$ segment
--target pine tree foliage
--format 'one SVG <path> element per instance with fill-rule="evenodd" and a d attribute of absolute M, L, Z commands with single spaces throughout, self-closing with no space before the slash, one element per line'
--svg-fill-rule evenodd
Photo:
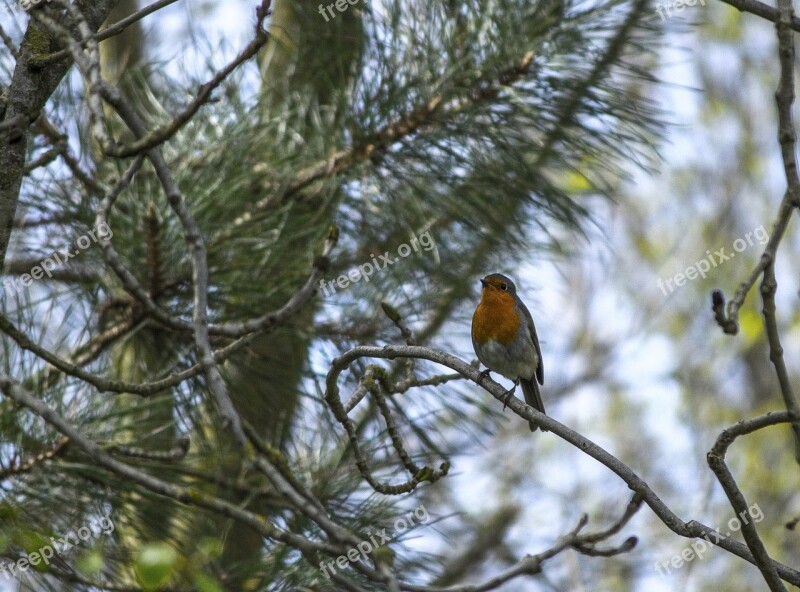
<path fill-rule="evenodd" d="M 381 496 L 366 485 L 346 436 L 322 396 L 331 359 L 353 345 L 403 342 L 406 325 L 417 344 L 452 343 L 446 323 L 473 296 L 475 278 L 492 266 L 511 268 L 529 252 L 562 253 L 583 236 L 595 200 L 611 198 L 633 164 L 650 167 L 662 117 L 644 91 L 656 81 L 647 73 L 648 55 L 658 40 L 646 2 L 388 0 L 358 3 L 326 19 L 311 2 L 276 1 L 265 21 L 264 46 L 231 72 L 187 122 L 158 146 L 203 236 L 209 269 L 208 316 L 213 325 L 244 321 L 280 308 L 306 282 L 332 226 L 339 238 L 313 300 L 279 323 L 251 335 L 218 367 L 236 409 L 279 467 L 285 465 L 318 499 L 334 523 L 361 534 L 392 525 L 395 518 L 434 496 L 435 482 L 408 496 Z M 194 501 L 224 499 L 291 533 L 318 542 L 331 537 L 251 465 L 222 420 L 206 371 L 145 396 L 103 389 L 42 359 L 43 349 L 91 374 L 136 385 L 166 379 L 200 362 L 192 332 L 157 320 L 116 274 L 105 250 L 95 244 L 26 289 L 3 291 L 0 372 L 57 412 L 99 447 L 139 472 L 192 491 L 189 501 L 159 494 L 104 466 L 69 438 L 9 397 L 0 398 L 0 550 L 14 560 L 54 537 L 109 515 L 115 531 L 62 554 L 52 568 L 28 571 L 19 579 L 22 590 L 340 590 L 345 584 L 325 578 L 313 553 L 264 536 L 256 527 Z M 155 304 L 175 319 L 192 319 L 195 303 L 192 250 L 157 170 L 142 152 L 117 159 L 97 139 L 86 103 L 92 92 L 73 66 L 35 121 L 3 280 L 17 280 L 39 261 L 75 243 L 97 225 L 97 207 L 109 187 L 132 174 L 110 211 L 109 224 L 118 261 Z M 485 435 L 488 402 L 465 384 L 454 381 L 363 402 L 353 420 L 363 452 L 378 481 L 395 481 L 399 471 L 394 437 L 383 418 L 393 416 L 413 465 L 432 468 L 452 463 Z M 194 96 L 240 48 L 216 48 L 189 37 L 203 65 L 177 70 L 148 48 L 151 30 L 103 62 L 150 130 L 169 124 Z M 453 578 L 450 559 L 416 548 L 413 529 L 392 543 L 394 571 L 407 583 Z M 48 52 L 63 48 L 52 25 L 75 18 L 56 1 L 25 16 L 2 25 L 17 46 L 27 26 L 52 35 Z M 435 365 L 354 365 L 358 377 L 371 370 L 380 382 L 438 373 Z M 129 145 L 136 139 L 107 101 L 105 131 L 118 142 Z M 353 590 L 387 589 L 362 572 L 343 571 Z M 343 289 L 337 279 L 360 266 L 387 266 Z M 10 53 L 1 59 L 3 86 L 11 86 L 16 59 Z M 224 351 L 237 337 L 211 332 L 211 347 Z M 414 251 L 390 263 L 382 255 L 396 257 L 402 244 Z M 382 303 L 400 312 L 394 323 Z M 341 388 L 357 386 L 354 375 Z"/>

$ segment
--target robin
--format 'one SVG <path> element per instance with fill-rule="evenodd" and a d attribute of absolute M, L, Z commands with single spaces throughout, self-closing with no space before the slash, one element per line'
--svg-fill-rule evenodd
<path fill-rule="evenodd" d="M 507 393 L 504 402 L 508 402 L 518 384 L 521 384 L 526 403 L 541 412 L 545 412 L 538 385 L 543 383 L 543 368 L 541 352 L 533 320 L 529 311 L 517 295 L 515 285 L 511 279 L 495 272 L 481 279 L 482 295 L 472 319 L 472 342 L 477 357 L 488 369 L 481 373 L 484 378 L 492 370 L 513 381 L 514 385 Z M 529 421 L 531 431 L 536 431 L 539 426 Z"/>

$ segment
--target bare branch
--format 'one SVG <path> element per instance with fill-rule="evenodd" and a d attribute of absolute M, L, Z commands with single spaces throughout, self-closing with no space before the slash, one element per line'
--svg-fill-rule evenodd
<path fill-rule="evenodd" d="M 415 592 L 488 592 L 521 575 L 534 575 L 541 572 L 544 562 L 569 549 L 573 549 L 584 555 L 607 557 L 630 551 L 635 547 L 637 541 L 636 537 L 630 537 L 620 545 L 612 548 L 601 549 L 595 548 L 594 543 L 604 540 L 616 533 L 628 521 L 641 505 L 635 495 L 622 518 L 610 527 L 594 534 L 581 535 L 580 531 L 588 524 L 588 517 L 583 515 L 575 527 L 565 535 L 559 538 L 553 546 L 542 552 L 532 556 L 528 555 L 524 557 L 514 566 L 502 573 L 480 584 L 469 584 L 444 587 L 436 586 L 407 586 L 403 589 Z"/>
<path fill-rule="evenodd" d="M 643 479 L 624 463 L 593 442 L 549 416 L 536 411 L 515 396 L 508 401 L 508 408 L 522 418 L 546 429 L 604 465 L 622 479 L 632 491 L 637 492 L 663 523 L 678 535 L 689 538 L 701 538 L 708 535 L 714 537 L 714 544 L 755 565 L 756 561 L 747 546 L 697 521 L 684 522 L 664 503 Z M 355 361 L 362 358 L 377 358 L 391 360 L 408 357 L 428 360 L 448 367 L 487 390 L 498 401 L 503 402 L 506 392 L 502 386 L 490 379 L 481 379 L 480 371 L 462 360 L 442 351 L 416 346 L 361 346 L 349 350 L 333 360 L 327 376 L 325 397 L 338 421 L 345 426 L 355 451 L 358 445 L 351 421 L 344 412 L 339 395 L 338 379 L 341 373 Z M 769 560 L 782 580 L 800 586 L 800 572 L 773 560 Z M 775 414 L 774 423 L 784 423 L 791 420 L 790 414 L 782 412 Z M 364 461 L 356 455 L 357 462 Z"/>
<path fill-rule="evenodd" d="M 13 58 L 18 59 L 20 58 L 19 50 L 14 43 L 10 36 L 6 32 L 4 28 L 0 24 L 0 38 L 11 54 Z"/>
<path fill-rule="evenodd" d="M 800 419 L 800 409 L 791 384 L 785 362 L 777 323 L 775 297 L 777 286 L 774 267 L 774 263 L 770 263 L 765 270 L 761 286 L 761 291 L 763 303 L 763 314 L 770 351 L 770 359 L 774 366 L 786 410 L 797 419 Z M 794 421 L 791 426 L 794 435 L 795 453 L 796 462 L 800 465 L 800 421 Z"/>
<path fill-rule="evenodd" d="M 19 404 L 29 409 L 62 434 L 92 458 L 98 465 L 112 473 L 126 478 L 152 492 L 175 500 L 179 502 L 207 509 L 248 525 L 265 537 L 284 543 L 301 550 L 320 551 L 335 555 L 339 553 L 339 549 L 326 543 L 314 542 L 289 532 L 280 529 L 264 518 L 227 501 L 207 494 L 202 494 L 190 488 L 176 486 L 135 468 L 113 457 L 100 446 L 85 436 L 74 426 L 43 402 L 21 387 L 7 375 L 0 373 L 0 392 Z"/>
<path fill-rule="evenodd" d="M 724 2 L 736 8 L 741 12 L 747 12 L 776 23 L 779 21 L 779 11 L 775 8 L 758 0 L 721 0 Z M 790 23 L 791 30 L 800 31 L 800 20 L 792 15 Z"/>
<path fill-rule="evenodd" d="M 128 27 L 149 15 L 161 9 L 174 3 L 179 0 L 158 0 L 158 1 L 101 30 L 92 37 L 97 41 L 103 41 L 121 33 Z M 69 55 L 68 50 L 64 49 L 45 56 L 37 61 L 37 66 L 41 67 L 61 60 Z"/>
<path fill-rule="evenodd" d="M 201 107 L 209 101 L 212 92 L 234 72 L 241 65 L 255 56 L 268 41 L 269 37 L 259 21 L 255 38 L 243 49 L 241 53 L 222 69 L 217 72 L 211 80 L 200 86 L 196 97 L 169 123 L 155 130 L 148 132 L 145 136 L 129 145 L 107 147 L 106 153 L 119 159 L 139 154 L 163 143 L 176 134 L 197 112 Z"/>
<path fill-rule="evenodd" d="M 109 26 L 102 29 L 94 36 L 97 41 L 105 40 L 121 33 L 128 27 L 149 15 L 176 2 L 178 0 L 158 0 L 132 14 Z"/>
<path fill-rule="evenodd" d="M 62 438 L 52 447 L 23 462 L 15 462 L 8 467 L 0 470 L 0 480 L 4 480 L 16 475 L 32 471 L 42 463 L 48 460 L 55 458 L 64 452 L 69 441 L 67 438 Z"/>
<path fill-rule="evenodd" d="M 784 414 L 768 414 L 745 422 L 741 422 L 732 428 L 724 430 L 717 439 L 707 457 L 708 464 L 716 476 L 727 496 L 736 515 L 741 518 L 742 530 L 745 541 L 753 556 L 756 564 L 772 592 L 785 592 L 786 589 L 777 572 L 775 564 L 769 556 L 758 534 L 754 523 L 746 518 L 749 513 L 747 502 L 725 462 L 725 457 L 728 447 L 737 437 L 780 422 L 787 419 Z"/>
<path fill-rule="evenodd" d="M 4 260 L 15 215 L 22 179 L 25 173 L 24 167 L 30 130 L 29 123 L 35 121 L 39 113 L 71 65 L 70 60 L 63 60 L 43 67 L 35 64 L 42 46 L 47 46 L 47 38 L 51 35 L 33 18 L 29 23 L 20 48 L 13 79 L 7 91 L 7 105 L 4 113 L 0 113 L 0 128 L 12 121 L 28 121 L 15 137 L 0 137 L 0 270 Z M 86 15 L 86 21 L 91 33 L 96 32 L 115 4 L 116 0 L 78 0 L 75 6 Z"/>
<path fill-rule="evenodd" d="M 88 438 L 59 414 L 19 385 L 7 375 L 0 373 L 0 391 L 10 399 L 32 411 L 91 457 L 99 467 L 129 480 L 158 495 L 170 498 L 182 503 L 206 509 L 247 525 L 266 538 L 286 544 L 298 550 L 305 556 L 316 557 L 319 552 L 335 557 L 347 551 L 345 547 L 325 542 L 316 542 L 279 528 L 266 518 L 220 498 L 205 493 L 200 494 L 196 489 L 174 485 L 135 468 L 113 457 L 99 445 Z M 280 472 L 270 463 L 256 457 L 255 462 L 258 468 L 269 475 L 300 511 L 306 512 L 337 539 L 356 544 L 361 541 L 328 519 L 317 503 L 308 504 L 293 488 L 292 483 L 284 482 Z M 371 568 L 363 562 L 355 562 L 352 566 L 373 581 L 384 582 L 395 577 Z M 354 584 L 350 589 L 359 590 Z"/>
<path fill-rule="evenodd" d="M 796 20 L 791 0 L 778 1 L 778 10 L 767 7 L 774 15 L 769 20 L 775 21 L 778 36 L 780 68 L 781 73 L 778 88 L 775 95 L 778 115 L 778 136 L 787 184 L 787 188 L 780 205 L 778 214 L 771 235 L 758 264 L 749 276 L 739 287 L 724 312 L 725 300 L 720 290 L 712 293 L 712 307 L 717 321 L 725 333 L 734 334 L 738 333 L 738 313 L 748 293 L 768 267 L 774 264 L 779 246 L 787 228 L 794 209 L 800 207 L 800 178 L 798 174 L 796 156 L 796 136 L 792 115 L 792 106 L 795 97 L 794 86 L 794 39 L 792 29 Z M 744 4 L 751 5 L 754 0 L 736 0 Z"/>

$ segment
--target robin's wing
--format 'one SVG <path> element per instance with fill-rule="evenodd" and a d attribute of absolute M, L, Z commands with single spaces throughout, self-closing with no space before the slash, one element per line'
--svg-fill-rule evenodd
<path fill-rule="evenodd" d="M 543 360 L 535 326 L 530 312 L 524 304 L 520 303 L 520 307 L 526 318 L 528 327 L 529 327 L 532 340 L 539 360 L 538 366 L 536 370 L 536 377 L 539 384 L 543 386 Z"/>

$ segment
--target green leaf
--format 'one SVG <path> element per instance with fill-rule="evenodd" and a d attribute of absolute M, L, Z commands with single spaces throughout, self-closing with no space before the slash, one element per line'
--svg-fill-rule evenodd
<path fill-rule="evenodd" d="M 564 183 L 564 190 L 569 193 L 576 193 L 588 191 L 592 189 L 592 184 L 584 175 L 576 171 L 571 171 L 566 177 Z"/>
<path fill-rule="evenodd" d="M 168 543 L 159 542 L 146 545 L 141 551 L 135 563 L 135 572 L 140 584 L 147 590 L 155 590 L 163 586 L 169 581 L 177 566 L 178 554 Z"/>

